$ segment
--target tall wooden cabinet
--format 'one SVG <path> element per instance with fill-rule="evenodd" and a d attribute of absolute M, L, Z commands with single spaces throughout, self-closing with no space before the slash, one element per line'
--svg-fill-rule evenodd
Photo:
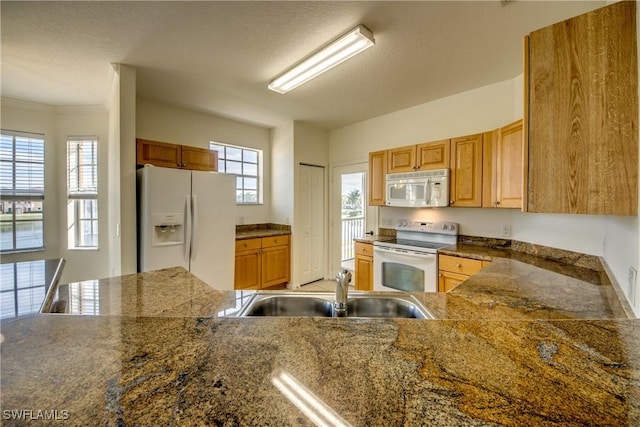
<path fill-rule="evenodd" d="M 505 208 L 522 208 L 523 180 L 523 121 L 519 120 L 504 127 L 483 134 L 483 180 L 482 207 Z"/>
<path fill-rule="evenodd" d="M 369 187 L 368 191 L 369 195 L 369 206 L 384 206 L 385 204 L 386 190 L 385 185 L 387 162 L 387 150 L 383 150 L 369 153 L 369 172 L 368 179 Z"/>
<path fill-rule="evenodd" d="M 526 210 L 530 212 L 612 215 L 637 215 L 638 198 L 638 88 L 636 14 L 636 1 L 621 1 L 533 32 L 525 40 L 525 129 L 529 130 L 525 137 L 528 161 Z"/>
<path fill-rule="evenodd" d="M 482 207 L 482 150 L 483 134 L 473 135 L 451 139 L 451 160 L 450 191 L 450 202 L 451 206 L 460 207 Z"/>

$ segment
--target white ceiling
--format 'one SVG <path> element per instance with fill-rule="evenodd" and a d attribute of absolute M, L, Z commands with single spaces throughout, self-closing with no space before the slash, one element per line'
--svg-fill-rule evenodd
<path fill-rule="evenodd" d="M 283 121 L 298 120 L 329 129 L 385 114 L 474 88 L 515 77 L 522 72 L 522 37 L 528 32 L 602 6 L 604 2 L 508 1 L 325 2 L 275 1 L 243 2 L 193 1 L 163 2 L 12 2 L 3 0 L 1 4 L 1 96 L 54 105 L 99 105 L 105 103 L 110 87 L 111 63 L 129 64 L 137 69 L 137 92 L 140 97 L 172 105 L 271 127 Z M 269 91 L 266 85 L 272 78 L 324 44 L 357 24 L 363 24 L 375 34 L 376 46 L 333 69 L 324 75 L 284 95 Z"/>

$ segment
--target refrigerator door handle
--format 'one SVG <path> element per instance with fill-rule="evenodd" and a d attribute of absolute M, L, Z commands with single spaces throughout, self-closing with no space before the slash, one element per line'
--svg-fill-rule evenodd
<path fill-rule="evenodd" d="M 190 196 L 186 194 L 185 199 L 185 220 L 184 243 L 184 259 L 188 264 L 189 261 L 191 242 L 192 231 L 191 230 L 192 226 L 191 221 L 191 203 Z"/>
<path fill-rule="evenodd" d="M 191 244 L 192 248 L 191 253 L 191 260 L 195 260 L 195 252 L 197 231 L 198 221 L 198 207 L 197 196 L 194 194 L 192 197 L 192 215 L 193 219 L 192 224 L 192 229 L 191 234 L 192 232 Z"/>

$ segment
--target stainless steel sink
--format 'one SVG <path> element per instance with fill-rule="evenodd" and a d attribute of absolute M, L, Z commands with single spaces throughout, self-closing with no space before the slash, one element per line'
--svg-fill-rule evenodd
<path fill-rule="evenodd" d="M 289 316 L 312 317 L 334 317 L 333 305 L 335 298 L 334 293 L 306 292 L 271 292 L 267 291 L 256 293 L 247 304 L 237 315 L 241 317 L 254 316 Z M 413 296 L 403 293 L 350 293 L 347 302 L 347 317 L 352 318 L 411 318 L 428 319 L 433 317 L 425 307 Z"/>

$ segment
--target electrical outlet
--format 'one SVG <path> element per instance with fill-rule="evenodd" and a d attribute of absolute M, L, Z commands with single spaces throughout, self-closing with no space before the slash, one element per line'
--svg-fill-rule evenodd
<path fill-rule="evenodd" d="M 511 226 L 509 225 L 503 225 L 502 228 L 502 237 L 510 237 L 511 235 Z"/>
<path fill-rule="evenodd" d="M 629 300 L 632 306 L 636 306 L 637 282 L 637 270 L 632 266 L 630 266 L 628 272 L 628 294 Z"/>

